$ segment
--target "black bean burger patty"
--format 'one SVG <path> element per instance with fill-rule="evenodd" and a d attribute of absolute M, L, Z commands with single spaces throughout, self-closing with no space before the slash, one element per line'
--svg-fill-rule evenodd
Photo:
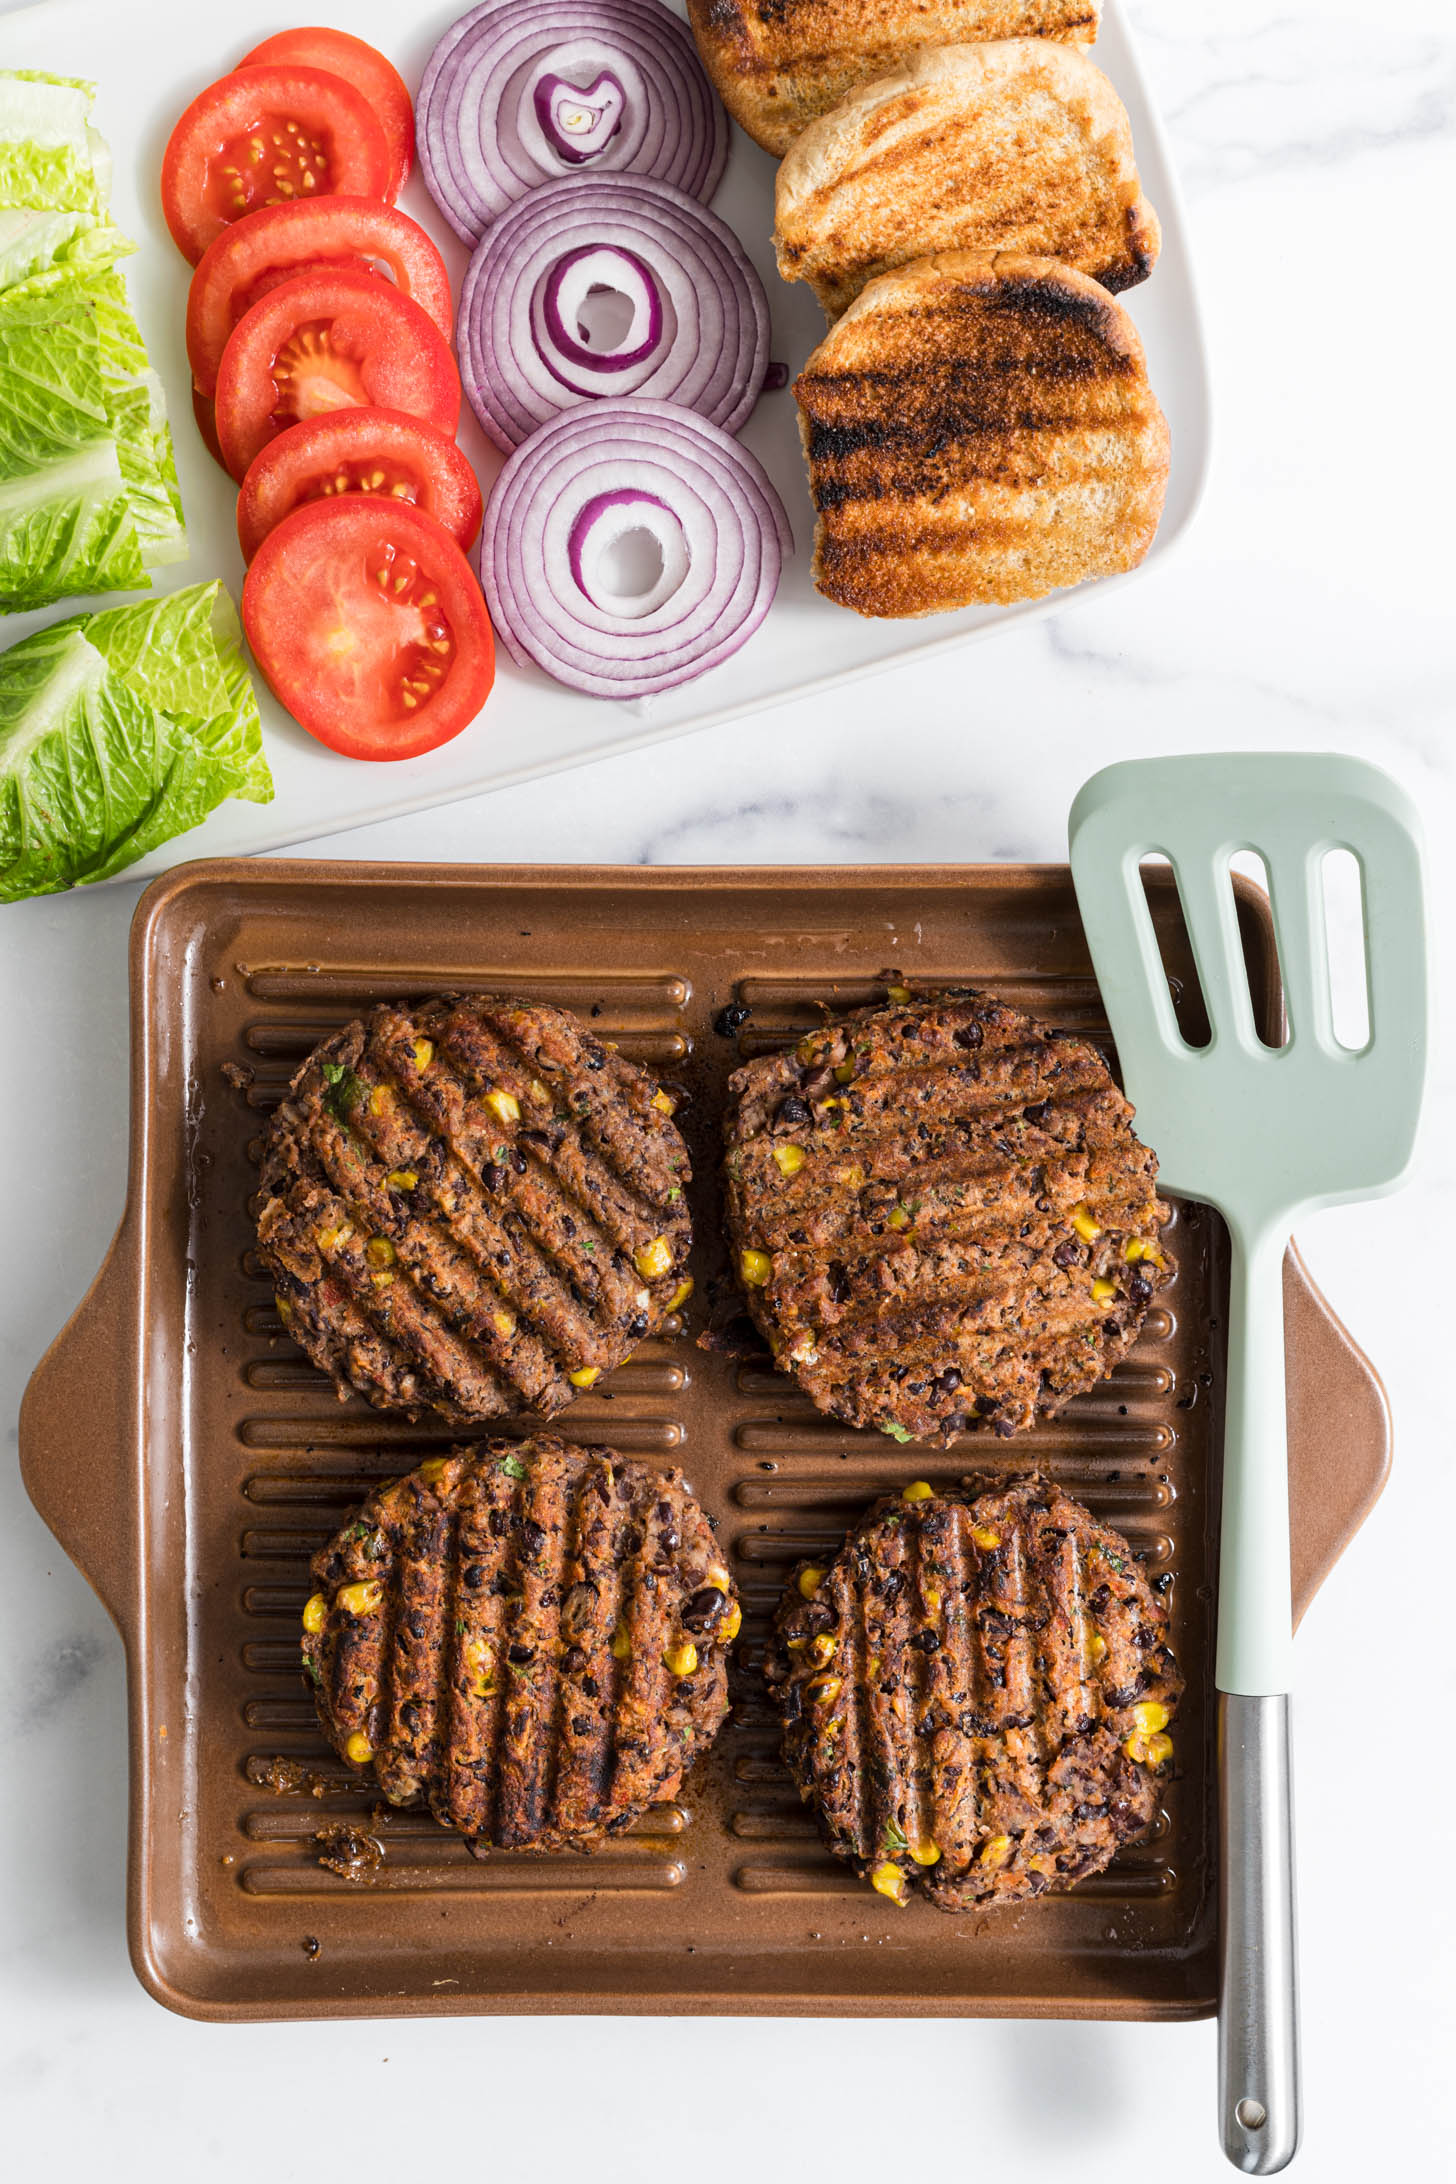
<path fill-rule="evenodd" d="M 551 1417 L 654 1332 L 683 1297 L 692 1226 L 684 1193 L 691 1167 L 666 1094 L 639 1068 L 600 1044 L 568 1011 L 512 998 L 474 997 L 382 1006 L 323 1042 L 303 1066 L 271 1122 L 263 1156 L 258 1238 L 288 1331 L 345 1396 L 353 1389 L 381 1408 L 472 1424 L 522 1410 Z"/>
<path fill-rule="evenodd" d="M 1132 1133 L 1132 1111 L 1094 1047 L 975 991 L 860 1010 L 823 1027 L 790 1051 L 753 1060 L 729 1080 L 725 1197 L 729 1231 L 750 1309 L 777 1360 L 822 1410 L 850 1424 L 940 1445 L 981 1424 L 1006 1437 L 1099 1383 L 1135 1340 L 1153 1295 L 1171 1273 L 1159 1236 L 1169 1210 L 1156 1196 L 1156 1158 Z"/>
<path fill-rule="evenodd" d="M 727 1712 L 726 1650 L 739 1629 L 740 1610 L 708 1520 L 677 1471 L 661 1474 L 602 1447 L 575 1448 L 548 1437 L 517 1444 L 487 1443 L 430 1460 L 373 1496 L 311 1564 L 315 1591 L 304 1611 L 303 1660 L 325 1734 L 344 1760 L 375 1779 L 390 1804 L 427 1808 L 474 1849 L 588 1849 L 679 1789 L 687 1769 L 716 1734 Z"/>
<path fill-rule="evenodd" d="M 784 1756 L 804 1799 L 813 1805 L 829 1849 L 902 1906 L 916 1889 L 947 1911 L 1061 1890 L 1106 1867 L 1120 1845 L 1144 1834 L 1157 1812 L 1157 1779 L 1173 1757 L 1167 1729 L 1182 1689 L 1163 1610 L 1125 1540 L 1056 1488 L 1036 1478 L 971 1499 L 934 1495 L 922 1481 L 872 1508 L 829 1568 L 800 1565 L 779 1609 L 765 1664 L 772 1699 L 784 1723 Z"/>

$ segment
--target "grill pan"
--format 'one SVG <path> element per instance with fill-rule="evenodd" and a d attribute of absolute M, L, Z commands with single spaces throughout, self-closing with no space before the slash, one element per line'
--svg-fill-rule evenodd
<path fill-rule="evenodd" d="M 1210 1692 L 1227 1237 L 1211 1211 L 1177 1206 L 1172 1240 L 1180 1269 L 1115 1378 L 1024 1438 L 915 1451 L 825 1420 L 767 1365 L 696 1348 L 706 1306 L 726 1273 L 716 1173 L 723 1079 L 741 1057 L 803 1035 L 823 1010 L 880 999 L 887 983 L 985 983 L 1015 1005 L 1107 1042 L 1067 869 L 1023 866 L 759 870 L 392 866 L 235 861 L 187 865 L 157 883 L 139 904 L 132 936 L 131 1169 L 125 1217 L 91 1292 L 33 1375 L 21 1413 L 21 1462 L 31 1498 L 115 1618 L 127 1648 L 131 1725 L 129 1940 L 138 1976 L 169 2008 L 211 2020 L 518 2011 L 1195 2018 L 1216 2002 L 1216 1887 Z M 675 1090 L 694 1158 L 697 1296 L 676 1324 L 554 1422 L 552 1430 L 681 1467 L 715 1517 L 745 1603 L 733 1719 L 687 1792 L 595 1858 L 510 1855 L 479 1862 L 427 1816 L 378 1813 L 322 1744 L 296 1657 L 308 1557 L 370 1487 L 458 1439 L 340 1403 L 282 1332 L 252 1247 L 249 1205 L 264 1119 L 313 1041 L 378 999 L 501 989 L 572 1007 Z M 1151 1839 L 1069 1894 L 975 1916 L 889 1906 L 827 1858 L 781 1764 L 757 1674 L 762 1632 L 786 1565 L 830 1550 L 866 1501 L 916 1475 L 939 1484 L 1041 1468 L 1127 1534 L 1154 1577 L 1167 1576 L 1174 1637 L 1190 1686 L 1177 1723 L 1178 1768 Z M 1295 1607 L 1300 1612 L 1379 1494 L 1388 1464 L 1388 1419 L 1381 1384 L 1290 1253 L 1285 1280 Z M 1281 1007 L 1266 901 L 1244 886 L 1239 911 L 1257 1016 L 1272 1032 Z M 1195 1036 L 1196 985 L 1173 888 L 1149 873 L 1150 900 L 1176 999 Z M 318 1832 L 337 1825 L 372 1836 L 382 1862 L 352 1880 L 320 1865 Z M 736 1032 L 713 1028 L 728 1003 L 752 1011 Z"/>

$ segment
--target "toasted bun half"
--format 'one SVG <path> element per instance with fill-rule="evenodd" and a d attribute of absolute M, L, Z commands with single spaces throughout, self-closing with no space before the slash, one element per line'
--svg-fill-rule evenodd
<path fill-rule="evenodd" d="M 1124 308 L 1090 277 L 1047 259 L 950 253 L 916 260 L 868 283 L 810 357 L 794 386 L 816 511 L 815 580 L 822 595 L 870 616 L 915 617 L 976 604 L 1017 602 L 1137 565 L 1152 545 L 1170 469 L 1168 427 L 1149 385 L 1141 340 Z"/>
<path fill-rule="evenodd" d="M 917 257 L 954 250 L 1051 258 L 1090 276 L 1111 292 L 1127 289 L 1148 276 L 1161 245 L 1158 218 L 1141 190 L 1128 116 L 1110 81 L 1080 49 L 1037 38 L 922 50 L 890 74 L 861 85 L 802 132 L 785 158 L 777 176 L 775 246 L 782 276 L 808 282 L 831 317 L 842 311 L 867 281 Z"/>
<path fill-rule="evenodd" d="M 1090 45 L 1097 37 L 1102 0 L 873 0 L 688 0 L 688 17 L 703 62 L 730 115 L 763 147 L 780 157 L 807 124 L 836 105 L 854 85 L 886 73 L 923 48 L 1027 36 Z"/>

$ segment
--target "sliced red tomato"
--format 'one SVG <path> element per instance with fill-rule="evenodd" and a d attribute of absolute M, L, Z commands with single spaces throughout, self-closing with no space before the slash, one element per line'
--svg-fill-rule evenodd
<path fill-rule="evenodd" d="M 342 193 L 384 201 L 390 193 L 391 159 L 384 132 L 365 98 L 345 80 L 317 69 L 272 65 L 239 69 L 202 92 L 185 111 L 171 134 L 163 159 L 161 185 L 164 216 L 178 247 L 194 265 L 223 228 L 265 205 Z"/>
<path fill-rule="evenodd" d="M 203 394 L 213 393 L 223 349 L 235 325 L 261 296 L 300 273 L 331 270 L 379 271 L 427 312 L 448 342 L 454 324 L 446 265 L 432 241 L 410 216 L 370 198 L 331 196 L 320 199 L 264 207 L 226 228 L 207 249 L 193 274 L 188 301 L 186 338 L 194 385 Z"/>
<path fill-rule="evenodd" d="M 378 276 L 356 270 L 329 271 L 292 277 L 269 292 L 247 311 L 225 344 L 216 390 L 217 434 L 226 465 L 239 482 L 264 445 L 296 423 L 341 408 L 384 407 L 419 417 L 452 437 L 459 414 L 460 382 L 452 354 L 427 312 Z"/>
<path fill-rule="evenodd" d="M 245 579 L 241 616 L 255 658 L 277 699 L 312 736 L 348 757 L 393 761 L 419 755 L 457 736 L 481 711 L 493 683 L 494 651 L 490 621 L 477 581 L 458 544 L 441 525 L 415 507 L 370 496 L 352 496 L 298 507 L 265 537 Z"/>
<path fill-rule="evenodd" d="M 396 196 L 412 167 L 414 151 L 414 112 L 409 92 L 394 66 L 376 49 L 349 33 L 322 27 L 302 27 L 272 35 L 244 56 L 241 66 L 289 63 L 320 69 L 341 77 L 365 98 L 383 128 L 391 159 L 390 197 Z"/>
<path fill-rule="evenodd" d="M 217 437 L 215 406 L 212 397 L 202 395 L 194 388 L 192 398 L 194 416 L 198 431 L 208 451 L 222 468 L 227 468 Z"/>
<path fill-rule="evenodd" d="M 237 518 L 240 546 L 250 562 L 267 534 L 298 505 L 353 494 L 369 494 L 418 507 L 448 530 L 463 550 L 473 544 L 482 519 L 482 497 L 473 469 L 454 441 L 421 420 L 396 411 L 372 408 L 336 410 L 293 426 L 268 444 L 249 467 L 239 496 Z"/>

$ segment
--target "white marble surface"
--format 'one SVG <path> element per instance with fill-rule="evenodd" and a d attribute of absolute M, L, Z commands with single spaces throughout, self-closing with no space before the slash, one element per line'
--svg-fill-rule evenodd
<path fill-rule="evenodd" d="M 1067 803 L 1083 776 L 1114 755 L 1212 747 L 1341 748 L 1383 762 L 1417 793 L 1430 819 L 1440 941 L 1452 939 L 1453 691 L 1450 215 L 1455 64 L 1448 0 L 1224 0 L 1209 10 L 1138 0 L 1133 11 L 1188 191 L 1213 347 L 1217 448 L 1209 499 L 1182 552 L 1140 587 L 893 681 L 321 845 L 326 856 L 731 862 L 1060 856 Z M 29 1369 L 90 1280 L 121 1206 L 125 1157 L 125 937 L 134 886 L 0 911 L 0 1023 L 5 1024 L 0 1528 L 0 1724 L 10 1789 L 0 1808 L 3 2141 L 12 2176 L 305 2179 L 336 2162 L 395 2176 L 449 2146 L 493 2172 L 564 2184 L 586 2170 L 610 2184 L 661 2174 L 794 2177 L 828 2161 L 851 2183 L 989 2168 L 1100 2184 L 1153 2166 L 1188 2183 L 1225 2174 L 1212 2131 L 1213 2027 L 487 2021 L 222 2030 L 171 2019 L 134 1984 L 124 1948 L 125 1728 L 121 1651 L 103 1612 L 30 1510 L 16 1476 L 14 1412 Z M 1405 1196 L 1309 1223 L 1303 1238 L 1316 1275 L 1387 1377 L 1397 1422 L 1397 1471 L 1384 1503 L 1311 1612 L 1298 1646 L 1298 1814 L 1306 2007 L 1307 2122 L 1300 2171 L 1315 2184 L 1388 2176 L 1426 2184 L 1452 2163 L 1452 1890 L 1424 1879 L 1451 1845 L 1449 1570 L 1443 1559 L 1406 1590 L 1376 1577 L 1381 1558 L 1450 1554 L 1431 1496 L 1447 1487 L 1451 1440 L 1438 1274 L 1456 1219 L 1453 1085 L 1447 1047 L 1422 1176 Z M 406 2120 L 439 2102 L 429 2132 Z"/>

